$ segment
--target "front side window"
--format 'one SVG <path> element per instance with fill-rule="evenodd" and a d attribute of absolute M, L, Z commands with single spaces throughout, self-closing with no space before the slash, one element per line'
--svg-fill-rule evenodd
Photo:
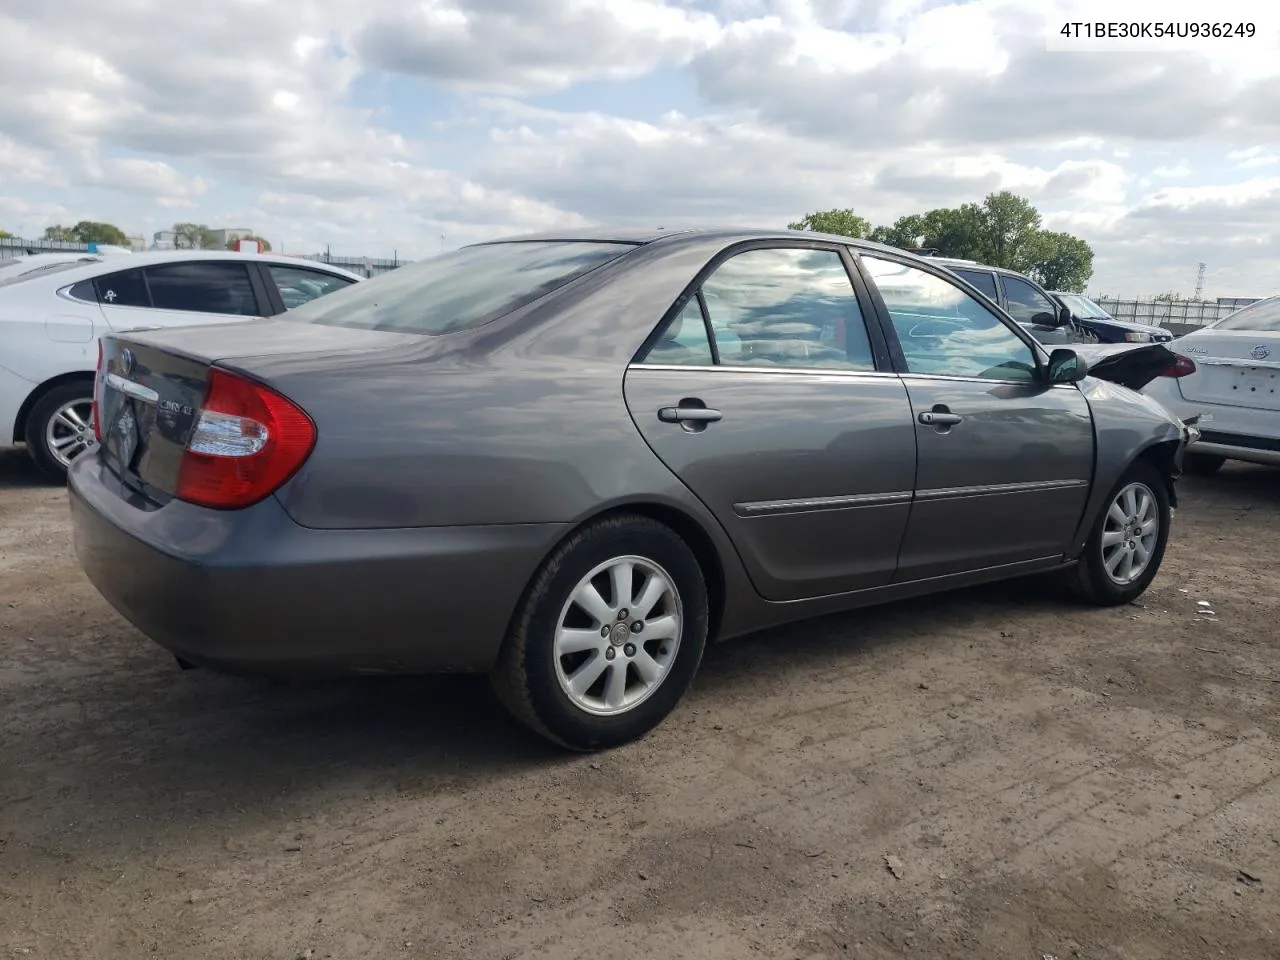
<path fill-rule="evenodd" d="M 865 322 L 851 281 L 838 251 L 788 247 L 752 249 L 727 258 L 705 281 L 701 290 L 720 363 L 731 366 L 773 366 L 864 371 L 874 370 L 874 362 Z M 652 350 L 646 362 L 658 362 Z"/>
<path fill-rule="evenodd" d="M 1273 297 L 1256 302 L 1230 314 L 1216 323 L 1211 325 L 1211 329 L 1220 330 L 1255 331 L 1262 333 L 1273 333 L 1280 332 L 1280 297 Z"/>
<path fill-rule="evenodd" d="M 311 269 L 268 263 L 265 266 L 276 284 L 286 309 L 293 309 L 313 300 L 349 286 L 356 281 L 336 275 Z"/>
<path fill-rule="evenodd" d="M 239 262 L 208 262 L 190 261 L 145 268 L 144 272 L 153 307 L 167 310 L 243 316 L 259 316 L 260 312 L 249 276 L 246 264 Z"/>
<path fill-rule="evenodd" d="M 952 282 L 912 266 L 863 254 L 862 260 L 880 292 L 889 313 L 910 373 L 916 374 L 1021 381 L 1032 381 L 1036 375 L 1036 357 L 1032 348 L 1005 325 L 991 309 Z"/>
<path fill-rule="evenodd" d="M 282 320 L 415 334 L 440 335 L 475 328 L 519 309 L 635 249 L 634 244 L 615 242 L 565 241 L 516 241 L 472 245 L 408 265 L 311 301 L 280 315 Z"/>
<path fill-rule="evenodd" d="M 1015 319 L 1022 323 L 1031 323 L 1038 314 L 1047 314 L 1052 318 L 1056 317 L 1057 309 L 1048 298 L 1024 280 L 1006 275 L 1001 275 L 1007 303 L 1006 309 Z"/>
<path fill-rule="evenodd" d="M 993 301 L 999 303 L 999 297 L 994 274 L 989 271 L 957 270 L 952 271 L 974 286 Z"/>

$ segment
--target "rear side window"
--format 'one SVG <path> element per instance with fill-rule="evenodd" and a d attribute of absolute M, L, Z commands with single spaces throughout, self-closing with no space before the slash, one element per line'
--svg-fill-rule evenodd
<path fill-rule="evenodd" d="M 986 271 L 956 270 L 952 271 L 975 287 L 993 301 L 998 303 L 999 299 L 994 274 Z"/>
<path fill-rule="evenodd" d="M 641 362 L 648 364 L 712 362 L 705 332 L 709 326 L 714 338 L 718 363 L 728 366 L 755 366 L 872 371 L 875 365 L 865 322 L 851 281 L 840 254 L 830 249 L 788 248 L 755 248 L 727 258 L 705 281 L 700 292 L 707 311 L 704 322 L 698 298 L 691 300 L 681 313 L 671 319 Z"/>
<path fill-rule="evenodd" d="M 1280 297 L 1274 297 L 1251 304 L 1231 314 L 1212 325 L 1211 329 L 1220 330 L 1255 331 L 1262 333 L 1273 333 L 1280 332 Z"/>
<path fill-rule="evenodd" d="M 635 249 L 633 244 L 602 242 L 553 241 L 519 241 L 468 246 L 358 283 L 290 310 L 278 318 L 292 321 L 416 334 L 439 335 L 478 327 L 514 311 Z"/>
<path fill-rule="evenodd" d="M 225 262 L 201 262 L 195 261 L 145 268 L 145 278 L 151 297 L 151 305 L 158 309 L 244 316 L 258 316 L 260 312 L 245 263 Z"/>
<path fill-rule="evenodd" d="M 150 307 L 151 303 L 142 269 L 132 269 L 96 278 L 93 282 L 97 300 L 101 303 L 114 306 L 133 307 Z"/>

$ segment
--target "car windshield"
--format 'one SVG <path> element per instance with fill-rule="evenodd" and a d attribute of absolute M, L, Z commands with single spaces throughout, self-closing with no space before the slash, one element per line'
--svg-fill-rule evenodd
<path fill-rule="evenodd" d="M 473 245 L 412 264 L 330 294 L 288 311 L 281 320 L 416 334 L 438 335 L 473 328 L 497 319 L 634 250 L 635 244 L 612 242 L 545 241 L 520 241 Z"/>
<path fill-rule="evenodd" d="M 1108 318 L 1109 314 L 1097 304 L 1088 298 L 1081 295 L 1067 294 L 1058 294 L 1059 298 L 1071 311 L 1074 316 L 1085 318 Z"/>
<path fill-rule="evenodd" d="M 1280 296 L 1258 301 L 1232 313 L 1212 325 L 1210 329 L 1265 332 L 1270 333 L 1280 332 Z"/>

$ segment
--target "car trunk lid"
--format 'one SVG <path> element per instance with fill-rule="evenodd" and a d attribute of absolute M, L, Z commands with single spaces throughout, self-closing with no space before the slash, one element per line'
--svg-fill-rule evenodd
<path fill-rule="evenodd" d="M 1189 335 L 1175 342 L 1174 348 L 1194 360 L 1198 373 L 1179 382 L 1180 391 L 1187 401 L 1208 403 L 1280 412 L 1280 338 L 1252 331 L 1207 330 Z"/>
<path fill-rule="evenodd" d="M 174 495 L 184 454 L 204 402 L 211 370 L 217 366 L 239 371 L 266 366 L 253 360 L 308 358 L 312 364 L 337 363 L 389 350 L 403 350 L 407 342 L 421 343 L 422 337 L 384 332 L 267 321 L 252 321 L 173 329 L 139 331 L 103 337 L 96 399 L 102 461 L 122 483 L 156 503 L 164 503 Z M 266 381 L 256 372 L 253 378 Z"/>

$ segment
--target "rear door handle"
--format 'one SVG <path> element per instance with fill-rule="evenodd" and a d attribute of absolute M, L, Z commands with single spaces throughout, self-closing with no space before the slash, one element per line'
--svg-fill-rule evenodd
<path fill-rule="evenodd" d="M 952 426 L 961 423 L 964 418 L 960 415 L 948 412 L 926 411 L 919 414 L 917 419 L 922 425 L 936 426 Z"/>
<path fill-rule="evenodd" d="M 680 406 L 659 408 L 658 417 L 661 421 L 669 423 L 707 423 L 722 420 L 722 413 L 718 410 L 702 407 Z"/>

